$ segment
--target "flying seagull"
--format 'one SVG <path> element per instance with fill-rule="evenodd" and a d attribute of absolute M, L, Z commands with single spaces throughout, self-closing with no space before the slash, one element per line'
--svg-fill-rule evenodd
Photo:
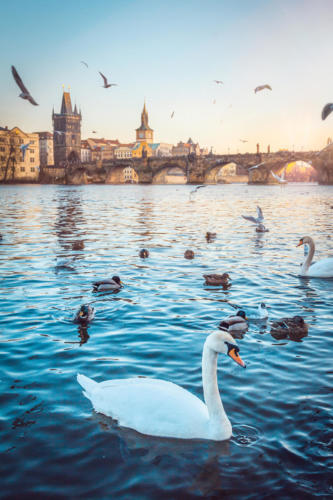
<path fill-rule="evenodd" d="M 173 118 L 174 114 L 174 110 L 171 115 L 171 118 Z"/>
<path fill-rule="evenodd" d="M 215 83 L 218 84 L 223 84 L 223 81 L 218 80 L 214 80 Z"/>
<path fill-rule="evenodd" d="M 257 208 L 257 217 L 249 216 L 242 215 L 243 218 L 253 223 L 257 226 L 256 229 L 257 232 L 266 232 L 268 231 L 263 224 L 264 218 L 261 208 L 258 205 Z"/>
<path fill-rule="evenodd" d="M 267 84 L 263 85 L 261 85 L 256 87 L 254 90 L 255 94 L 256 93 L 265 89 L 267 89 L 272 90 L 271 86 Z"/>
<path fill-rule="evenodd" d="M 284 168 L 282 175 L 280 176 L 276 174 L 271 170 L 271 175 L 281 184 L 286 184 L 287 182 L 287 180 L 285 178 L 285 170 Z"/>
<path fill-rule="evenodd" d="M 249 141 L 247 140 L 241 139 L 239 140 L 243 143 L 247 143 Z"/>
<path fill-rule="evenodd" d="M 108 83 L 108 81 L 106 77 L 100 72 L 99 72 L 101 76 L 103 79 L 104 83 L 103 87 L 106 88 L 108 88 L 112 86 L 117 86 L 117 84 L 113 83 Z"/>
<path fill-rule="evenodd" d="M 25 158 L 26 149 L 27 150 L 30 144 L 33 144 L 30 142 L 26 144 L 22 144 L 20 147 L 23 157 L 23 162 Z"/>
<path fill-rule="evenodd" d="M 255 169 L 259 167 L 265 163 L 266 162 L 262 162 L 258 164 L 249 168 L 248 171 Z"/>
<path fill-rule="evenodd" d="M 333 103 L 329 103 L 325 105 L 322 111 L 322 116 L 321 114 L 322 120 L 325 120 L 329 114 L 333 111 Z"/>
<path fill-rule="evenodd" d="M 79 61 L 88 68 L 89 67 L 87 63 L 84 61 Z"/>
<path fill-rule="evenodd" d="M 205 185 L 200 185 L 196 186 L 193 190 L 190 191 L 189 198 L 191 200 L 192 195 L 196 193 L 200 188 L 204 188 L 207 186 Z"/>
<path fill-rule="evenodd" d="M 27 100 L 32 104 L 36 106 L 39 104 L 32 98 L 32 97 L 29 92 L 24 85 L 17 71 L 14 66 L 11 66 L 12 74 L 17 84 L 22 92 L 19 96 L 20 97 Z"/>
<path fill-rule="evenodd" d="M 94 130 L 91 132 L 95 134 L 98 132 Z"/>

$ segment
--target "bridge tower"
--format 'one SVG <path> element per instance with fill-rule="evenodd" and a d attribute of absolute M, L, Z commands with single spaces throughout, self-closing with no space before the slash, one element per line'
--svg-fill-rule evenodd
<path fill-rule="evenodd" d="M 54 163 L 57 167 L 66 166 L 68 159 L 80 161 L 81 151 L 81 112 L 77 112 L 76 104 L 73 112 L 72 107 L 70 93 L 63 91 L 61 110 L 59 114 L 52 113 L 53 126 L 54 158 Z"/>

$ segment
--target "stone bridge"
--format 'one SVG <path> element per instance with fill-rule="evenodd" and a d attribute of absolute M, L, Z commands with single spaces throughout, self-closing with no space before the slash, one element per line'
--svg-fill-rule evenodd
<path fill-rule="evenodd" d="M 274 153 L 242 154 L 211 155 L 200 157 L 193 155 L 177 157 L 147 158 L 134 158 L 118 160 L 107 160 L 100 163 L 88 163 L 82 164 L 69 170 L 64 169 L 63 178 L 63 183 L 74 184 L 99 183 L 116 184 L 123 183 L 123 171 L 125 167 L 132 167 L 137 174 L 139 184 L 158 184 L 165 183 L 166 176 L 171 172 L 177 174 L 182 181 L 191 184 L 216 184 L 219 171 L 231 163 L 236 164 L 242 171 L 249 184 L 272 184 L 278 182 L 271 176 L 271 171 L 278 173 L 289 163 L 301 160 L 310 163 L 317 171 L 320 184 L 333 184 L 333 143 L 320 151 L 298 152 L 282 151 Z M 262 164 L 258 168 L 250 169 L 258 164 Z"/>

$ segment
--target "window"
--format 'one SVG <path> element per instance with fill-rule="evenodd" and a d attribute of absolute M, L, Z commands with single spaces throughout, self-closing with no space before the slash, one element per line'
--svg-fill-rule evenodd
<path fill-rule="evenodd" d="M 34 157 L 31 157 L 30 159 L 30 163 L 34 163 L 35 161 Z"/>
<path fill-rule="evenodd" d="M 35 172 L 35 167 L 31 167 L 30 170 L 31 172 Z"/>
<path fill-rule="evenodd" d="M 5 147 L 0 147 L 0 151 L 3 152 L 5 152 Z"/>
<path fill-rule="evenodd" d="M 19 144 L 23 144 L 24 143 L 23 139 L 20 138 L 19 140 Z"/>
<path fill-rule="evenodd" d="M 4 173 L 6 169 L 6 167 L 2 166 L 1 169 Z"/>
<path fill-rule="evenodd" d="M 23 172 L 25 172 L 25 167 L 20 167 L 20 171 Z"/>
<path fill-rule="evenodd" d="M 1 161 L 5 161 L 6 157 L 4 156 L 2 156 L 0 157 Z"/>

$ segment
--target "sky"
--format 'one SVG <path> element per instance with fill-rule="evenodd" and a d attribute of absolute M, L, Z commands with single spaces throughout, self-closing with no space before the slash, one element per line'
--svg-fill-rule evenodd
<path fill-rule="evenodd" d="M 70 88 L 72 103 L 78 105 L 82 112 L 82 138 L 93 137 L 117 138 L 124 143 L 133 142 L 145 98 L 155 142 L 177 143 L 191 138 L 202 146 L 212 147 L 215 153 L 255 152 L 257 142 L 263 152 L 270 145 L 272 151 L 283 149 L 310 150 L 322 148 L 333 134 L 333 113 L 325 121 L 321 121 L 321 110 L 326 103 L 333 102 L 333 72 L 331 67 L 333 39 L 333 0 L 169 0 L 165 2 L 157 0 L 32 0 L 28 1 L 1 2 L 0 35 L 0 126 L 18 127 L 27 132 L 52 130 L 52 107 L 59 113 L 63 89 Z M 33 97 L 40 105 L 36 107 L 17 97 L 20 92 L 11 75 L 10 66 L 15 66 Z M 99 71 L 103 72 L 117 87 L 103 89 Z M 254 87 L 267 83 L 273 88 L 254 94 Z M 214 84 L 215 79 L 224 81 L 223 85 Z M 87 69 L 81 61 L 87 62 Z"/>

